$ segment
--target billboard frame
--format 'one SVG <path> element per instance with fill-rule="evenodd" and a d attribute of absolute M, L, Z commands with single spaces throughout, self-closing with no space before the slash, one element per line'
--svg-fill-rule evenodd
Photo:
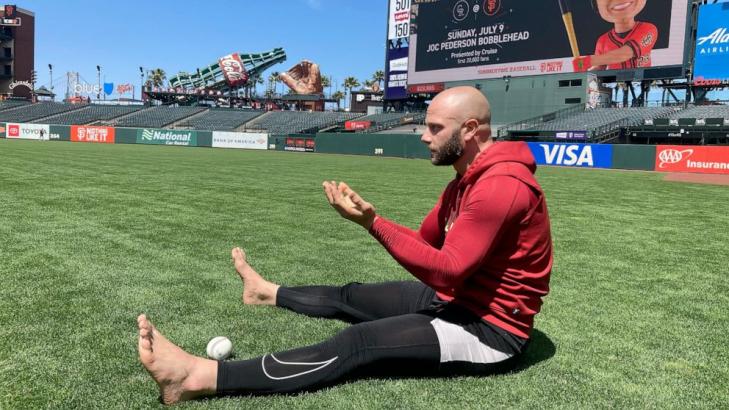
<path fill-rule="evenodd" d="M 627 82 L 637 82 L 647 80 L 689 79 L 693 62 L 692 49 L 695 39 L 691 29 L 696 25 L 692 24 L 698 16 L 698 6 L 694 8 L 694 0 L 686 0 L 686 16 L 684 25 L 682 59 L 681 63 L 654 67 L 591 71 L 602 83 Z M 416 74 L 415 69 L 411 72 L 409 67 L 408 72 L 408 89 L 411 85 L 428 84 L 436 82 L 447 83 L 470 81 L 489 81 L 508 77 L 512 79 L 512 75 L 506 74 L 502 76 L 480 78 L 476 77 L 446 79 L 442 78 L 437 81 L 423 81 L 416 83 L 411 83 L 412 74 Z M 411 31 L 410 38 L 410 47 L 409 66 L 415 64 L 418 58 L 412 58 L 417 52 L 417 41 L 413 42 Z M 520 76 L 525 78 L 546 77 L 568 74 L 581 74 L 578 72 L 558 72 L 554 73 L 543 73 Z M 444 71 L 450 69 L 428 70 L 431 71 Z M 415 5 L 417 0 L 413 0 L 411 7 Z M 388 3 L 388 17 L 389 15 L 389 1 Z"/>

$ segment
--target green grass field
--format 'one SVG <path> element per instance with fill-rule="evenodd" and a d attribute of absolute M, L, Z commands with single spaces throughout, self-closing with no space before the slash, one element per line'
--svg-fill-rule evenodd
<path fill-rule="evenodd" d="M 343 323 L 309 318 L 276 308 L 243 306 L 240 299 L 241 286 L 228 256 L 232 246 L 244 247 L 253 266 L 266 277 L 284 284 L 367 282 L 410 278 L 367 233 L 339 217 L 328 205 L 320 189 L 323 179 L 346 180 L 385 216 L 415 228 L 453 173 L 452 168 L 432 167 L 428 161 L 363 157 L 212 149 L 0 140 L 0 408 L 143 408 L 158 405 L 156 386 L 138 361 L 136 350 L 136 316 L 144 311 L 169 339 L 195 354 L 203 356 L 208 339 L 224 334 L 233 341 L 238 359 L 320 341 L 347 326 Z M 729 319 L 728 187 L 663 182 L 660 174 L 651 173 L 553 168 L 541 168 L 537 174 L 549 200 L 555 249 L 552 289 L 535 324 L 538 331 L 520 372 L 487 378 L 364 380 L 298 396 L 217 398 L 184 404 L 182 408 L 608 408 L 716 408 L 729 406 Z"/>

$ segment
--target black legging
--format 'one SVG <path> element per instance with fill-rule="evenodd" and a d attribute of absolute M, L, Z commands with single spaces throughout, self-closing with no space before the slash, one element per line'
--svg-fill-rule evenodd
<path fill-rule="evenodd" d="M 523 349 L 526 341 L 511 335 L 485 323 L 476 316 L 457 308 L 450 309 L 439 303 L 433 290 L 419 282 L 390 282 L 378 284 L 364 284 L 352 283 L 341 287 L 315 286 L 279 288 L 276 305 L 310 316 L 341 319 L 355 324 L 343 330 L 332 338 L 317 344 L 242 361 L 219 362 L 217 388 L 219 394 L 256 394 L 287 393 L 317 389 L 334 383 L 348 377 L 362 375 L 393 376 L 408 375 L 487 374 L 507 369 Z M 458 324 L 489 345 L 496 347 L 500 351 L 512 354 L 512 358 L 500 363 L 441 363 L 441 354 L 438 336 L 431 322 L 437 317 Z"/>

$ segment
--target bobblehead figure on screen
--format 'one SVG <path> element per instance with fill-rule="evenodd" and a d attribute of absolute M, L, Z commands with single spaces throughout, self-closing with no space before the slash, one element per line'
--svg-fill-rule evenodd
<path fill-rule="evenodd" d="M 658 38 L 658 31 L 655 25 L 647 22 L 637 21 L 636 17 L 645 7 L 647 0 L 593 0 L 601 17 L 606 21 L 614 24 L 614 28 L 601 36 L 597 42 L 594 55 L 576 57 L 573 61 L 575 71 L 580 72 L 590 70 L 605 70 L 651 67 L 651 52 Z"/>

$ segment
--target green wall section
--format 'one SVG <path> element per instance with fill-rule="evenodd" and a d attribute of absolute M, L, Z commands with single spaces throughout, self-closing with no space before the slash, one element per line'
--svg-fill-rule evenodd
<path fill-rule="evenodd" d="M 617 169 L 644 170 L 654 171 L 655 167 L 656 145 L 619 145 L 613 145 L 613 164 L 612 168 Z"/>
<path fill-rule="evenodd" d="M 212 143 L 213 135 L 211 131 L 197 131 L 197 146 L 200 147 L 212 147 Z"/>
<path fill-rule="evenodd" d="M 369 134 L 347 133 L 323 133 L 316 136 L 316 152 L 321 153 L 380 156 L 430 159 L 430 153 L 426 146 L 421 142 L 419 134 Z"/>
<path fill-rule="evenodd" d="M 70 133 L 71 127 L 66 125 L 49 125 L 49 139 L 52 140 L 66 141 L 70 141 Z"/>
<path fill-rule="evenodd" d="M 268 142 L 269 146 L 269 150 L 284 151 L 285 145 L 286 136 L 284 135 L 269 135 Z M 272 149 L 271 146 L 275 146 Z"/>
<path fill-rule="evenodd" d="M 115 128 L 115 143 L 122 144 L 136 144 L 137 136 L 137 128 Z"/>

